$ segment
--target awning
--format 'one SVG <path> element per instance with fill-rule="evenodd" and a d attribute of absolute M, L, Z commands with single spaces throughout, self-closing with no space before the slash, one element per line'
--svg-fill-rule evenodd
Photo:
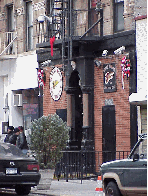
<path fill-rule="evenodd" d="M 147 103 L 147 94 L 142 92 L 137 92 L 139 93 L 133 93 L 129 96 L 129 100 L 130 104 L 137 105 L 146 105 Z"/>
<path fill-rule="evenodd" d="M 11 90 L 25 89 L 34 88 L 38 87 L 37 72 L 38 64 L 37 59 L 37 55 L 33 53 L 32 54 L 24 56 L 19 56 L 17 59 L 15 67 L 15 71 L 13 75 L 12 82 Z"/>

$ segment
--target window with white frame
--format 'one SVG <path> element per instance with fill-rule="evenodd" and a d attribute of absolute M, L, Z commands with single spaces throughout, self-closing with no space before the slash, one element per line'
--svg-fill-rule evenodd
<path fill-rule="evenodd" d="M 32 2 L 26 2 L 26 49 L 27 51 L 32 50 L 33 50 L 33 15 Z"/>
<path fill-rule="evenodd" d="M 124 11 L 124 0 L 114 0 L 114 32 L 123 31 L 124 29 L 124 19 L 123 15 Z"/>

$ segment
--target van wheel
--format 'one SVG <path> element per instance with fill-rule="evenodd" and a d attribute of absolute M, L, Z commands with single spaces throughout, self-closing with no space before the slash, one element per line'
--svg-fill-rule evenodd
<path fill-rule="evenodd" d="M 30 193 L 31 187 L 28 185 L 17 185 L 15 188 L 16 193 L 19 195 L 28 195 Z"/>
<path fill-rule="evenodd" d="M 116 183 L 115 183 L 111 181 L 111 182 L 108 183 L 105 190 L 105 196 L 121 196 L 120 190 L 119 189 Z"/>

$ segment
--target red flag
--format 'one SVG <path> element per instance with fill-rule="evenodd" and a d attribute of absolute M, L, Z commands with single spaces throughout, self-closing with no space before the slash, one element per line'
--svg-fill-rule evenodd
<path fill-rule="evenodd" d="M 53 44 L 55 40 L 55 36 L 51 37 L 53 38 L 50 38 L 51 51 L 51 56 L 53 56 Z"/>

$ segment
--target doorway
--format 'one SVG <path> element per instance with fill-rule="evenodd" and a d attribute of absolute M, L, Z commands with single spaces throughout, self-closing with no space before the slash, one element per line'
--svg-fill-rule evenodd
<path fill-rule="evenodd" d="M 109 105 L 107 106 L 103 106 L 102 109 L 102 144 L 103 158 L 103 162 L 105 162 L 110 161 L 115 159 L 116 151 L 116 130 L 115 113 L 115 106 L 113 105 Z"/>
<path fill-rule="evenodd" d="M 82 116 L 83 110 L 82 97 L 82 93 L 81 88 L 79 84 L 79 80 L 80 80 L 78 71 L 74 70 L 71 74 L 71 76 L 69 80 L 69 86 L 73 89 L 72 102 L 72 120 L 71 137 L 71 148 L 79 150 L 81 149 L 82 132 L 83 120 L 83 114 Z"/>

